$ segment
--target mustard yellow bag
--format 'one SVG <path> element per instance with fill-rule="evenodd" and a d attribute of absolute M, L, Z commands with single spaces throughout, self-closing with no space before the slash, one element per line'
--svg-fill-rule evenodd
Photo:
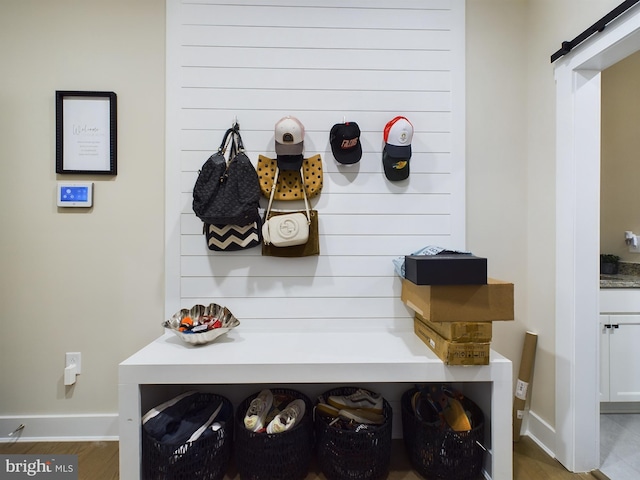
<path fill-rule="evenodd" d="M 323 173 L 321 156 L 318 154 L 303 160 L 302 171 L 304 178 L 304 184 L 301 178 L 300 171 L 298 170 L 285 171 L 281 170 L 279 176 L 274 196 L 274 200 L 303 200 L 303 184 L 306 190 L 307 198 L 311 198 L 317 196 L 321 191 L 323 184 Z M 264 197 L 269 198 L 270 196 L 278 161 L 259 154 L 257 169 L 261 192 Z"/>

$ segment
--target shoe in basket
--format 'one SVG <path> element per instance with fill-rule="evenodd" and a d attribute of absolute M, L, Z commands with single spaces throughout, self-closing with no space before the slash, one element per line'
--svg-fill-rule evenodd
<path fill-rule="evenodd" d="M 251 402 L 244 418 L 244 424 L 247 429 L 251 431 L 256 432 L 264 428 L 265 419 L 271 408 L 273 401 L 273 395 L 271 391 L 267 389 L 260 392 Z"/>
<path fill-rule="evenodd" d="M 384 415 L 376 413 L 362 409 L 344 409 L 339 411 L 339 416 L 346 419 L 351 420 L 357 423 L 362 424 L 371 424 L 380 425 L 384 423 L 385 419 Z"/>
<path fill-rule="evenodd" d="M 329 404 L 339 409 L 360 409 L 374 413 L 381 414 L 383 410 L 383 399 L 381 395 L 364 389 L 359 389 L 350 395 L 336 396 L 331 396 L 327 399 Z"/>
<path fill-rule="evenodd" d="M 289 430 L 302 418 L 305 412 L 305 402 L 301 399 L 296 399 L 287 405 L 287 407 L 274 417 L 267 427 L 266 431 L 270 434 L 279 433 Z"/>
<path fill-rule="evenodd" d="M 318 413 L 327 417 L 335 418 L 339 416 L 340 409 L 323 402 L 319 402 L 316 406 L 316 410 Z"/>

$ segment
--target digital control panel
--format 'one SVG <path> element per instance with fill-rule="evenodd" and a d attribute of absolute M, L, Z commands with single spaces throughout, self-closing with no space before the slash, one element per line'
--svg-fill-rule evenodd
<path fill-rule="evenodd" d="M 93 182 L 58 182 L 57 189 L 57 206 L 62 207 L 92 207 L 92 200 Z"/>

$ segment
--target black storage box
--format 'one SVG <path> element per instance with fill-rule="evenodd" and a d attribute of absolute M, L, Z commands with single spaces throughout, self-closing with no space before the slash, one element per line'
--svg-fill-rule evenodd
<path fill-rule="evenodd" d="M 405 278 L 415 284 L 420 285 L 454 285 L 487 284 L 487 259 L 468 254 L 441 254 L 437 255 L 427 255 L 405 256 Z"/>

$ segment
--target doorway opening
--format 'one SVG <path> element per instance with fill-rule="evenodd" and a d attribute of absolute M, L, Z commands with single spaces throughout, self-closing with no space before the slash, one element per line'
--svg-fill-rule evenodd
<path fill-rule="evenodd" d="M 601 71 L 640 50 L 640 11 L 634 10 L 555 64 L 556 92 L 556 383 L 556 458 L 571 471 L 589 471 L 599 467 L 599 374 L 592 374 L 598 372 L 599 332 L 598 322 L 599 308 L 599 286 L 596 280 L 599 276 L 600 173 Z"/>

